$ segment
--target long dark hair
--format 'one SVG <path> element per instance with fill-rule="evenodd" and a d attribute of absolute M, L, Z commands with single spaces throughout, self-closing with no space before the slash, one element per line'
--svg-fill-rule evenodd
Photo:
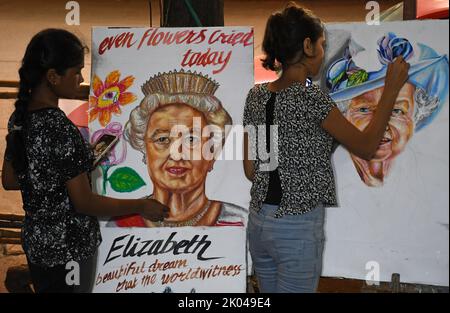
<path fill-rule="evenodd" d="M 273 13 L 268 19 L 262 46 L 264 52 L 266 56 L 262 61 L 264 68 L 272 70 L 279 70 L 302 60 L 304 56 L 303 45 L 305 39 L 310 38 L 313 44 L 322 36 L 324 29 L 323 22 L 310 11 L 299 6 L 294 2 L 290 2 L 282 12 Z"/>
<path fill-rule="evenodd" d="M 19 71 L 20 80 L 19 85 L 18 97 L 15 103 L 15 108 L 12 121 L 14 124 L 12 130 L 7 137 L 7 146 L 12 158 L 12 164 L 16 173 L 21 173 L 26 169 L 27 163 L 27 158 L 25 148 L 25 131 L 27 127 L 26 118 L 27 114 L 28 104 L 31 99 L 32 92 L 45 78 L 46 74 L 49 69 L 54 69 L 60 75 L 64 75 L 67 69 L 78 65 L 83 62 L 85 52 L 85 48 L 79 39 L 73 34 L 65 30 L 59 29 L 47 29 L 38 33 L 32 38 L 27 47 Z"/>

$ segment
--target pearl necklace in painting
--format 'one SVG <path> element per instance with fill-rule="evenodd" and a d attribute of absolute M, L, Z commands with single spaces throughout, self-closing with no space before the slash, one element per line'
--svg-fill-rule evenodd
<path fill-rule="evenodd" d="M 166 221 L 160 221 L 152 222 L 155 226 L 160 227 L 177 227 L 194 226 L 198 223 L 208 210 L 210 206 L 211 202 L 209 199 L 206 204 L 199 213 L 190 219 L 189 219 L 185 221 L 174 222 Z"/>

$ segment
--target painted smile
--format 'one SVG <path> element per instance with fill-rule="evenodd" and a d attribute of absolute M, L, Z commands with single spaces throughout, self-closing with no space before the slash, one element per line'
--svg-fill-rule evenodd
<path fill-rule="evenodd" d="M 380 145 L 380 147 L 388 144 L 391 143 L 392 139 L 384 137 L 383 138 L 381 141 L 379 147 Z"/>
<path fill-rule="evenodd" d="M 166 171 L 173 175 L 180 176 L 184 174 L 188 171 L 188 169 L 184 167 L 170 167 L 166 169 Z"/>

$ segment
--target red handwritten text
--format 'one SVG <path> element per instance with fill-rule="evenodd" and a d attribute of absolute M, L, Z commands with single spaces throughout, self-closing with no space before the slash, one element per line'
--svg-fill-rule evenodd
<path fill-rule="evenodd" d="M 138 282 L 137 278 L 133 278 L 132 280 L 128 280 L 124 279 L 123 281 L 119 282 L 116 288 L 116 292 L 119 292 L 123 290 L 125 291 L 136 288 Z"/>
<path fill-rule="evenodd" d="M 133 41 L 133 36 L 134 34 L 130 32 L 125 32 L 115 36 L 106 37 L 100 44 L 98 52 L 101 55 L 108 50 L 109 50 L 114 47 L 115 48 L 125 47 L 129 48 L 134 45 L 137 41 Z"/>
<path fill-rule="evenodd" d="M 179 44 L 185 43 L 190 44 L 198 44 L 203 42 L 206 38 L 205 33 L 208 29 L 203 29 L 199 31 L 189 30 L 184 30 L 175 32 L 167 31 L 162 31 L 158 29 L 154 28 L 149 28 L 144 34 L 141 39 L 137 49 L 139 50 L 144 43 L 148 46 L 156 46 L 160 44 L 169 45 L 174 44 L 172 43 Z"/>
<path fill-rule="evenodd" d="M 200 279 L 201 280 L 206 280 L 221 276 L 222 277 L 233 277 L 239 275 L 242 271 L 242 265 L 237 265 L 221 266 L 217 265 L 213 265 L 209 268 L 203 268 L 199 267 L 195 269 L 196 268 L 191 268 L 186 272 L 176 272 L 168 274 L 162 274 L 161 279 L 162 284 L 175 283 L 177 280 L 181 282 L 188 280 Z"/>
<path fill-rule="evenodd" d="M 148 271 L 150 272 L 154 272 L 160 270 L 164 271 L 170 269 L 178 269 L 187 267 L 187 259 L 175 260 L 176 261 L 161 262 L 157 259 L 149 266 Z"/>
<path fill-rule="evenodd" d="M 213 32 L 209 38 L 208 43 L 211 44 L 218 43 L 216 42 L 223 44 L 228 44 L 234 46 L 238 44 L 242 44 L 245 47 L 253 44 L 253 30 L 247 33 L 239 32 L 232 31 L 232 32 L 228 34 L 223 32 L 223 30 L 217 30 Z"/>
<path fill-rule="evenodd" d="M 223 51 L 218 52 L 216 51 L 211 51 L 211 47 L 205 52 L 194 52 L 190 49 L 184 54 L 183 59 L 181 64 L 184 68 L 186 66 L 190 67 L 195 66 L 201 66 L 205 67 L 209 65 L 219 65 L 220 67 L 212 72 L 213 74 L 217 74 L 223 71 L 227 65 L 231 57 L 232 51 L 226 53 Z"/>

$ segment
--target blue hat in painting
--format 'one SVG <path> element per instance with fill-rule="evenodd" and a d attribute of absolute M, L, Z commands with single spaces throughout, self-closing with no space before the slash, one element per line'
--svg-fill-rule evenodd
<path fill-rule="evenodd" d="M 393 62 L 400 55 L 410 63 L 409 77 L 408 82 L 416 86 L 415 103 L 415 113 L 414 117 L 416 131 L 429 124 L 438 113 L 446 101 L 448 95 L 449 69 L 448 59 L 446 55 L 440 55 L 432 48 L 418 42 L 415 50 L 407 39 L 398 37 L 394 33 L 390 32 L 378 40 L 378 59 L 380 63 L 380 70 L 369 72 L 356 65 L 353 58 L 356 54 L 364 49 L 351 40 L 348 44 L 343 56 L 330 65 L 326 73 L 326 84 L 333 101 L 340 102 L 346 101 L 372 90 L 384 86 L 388 64 Z"/>

